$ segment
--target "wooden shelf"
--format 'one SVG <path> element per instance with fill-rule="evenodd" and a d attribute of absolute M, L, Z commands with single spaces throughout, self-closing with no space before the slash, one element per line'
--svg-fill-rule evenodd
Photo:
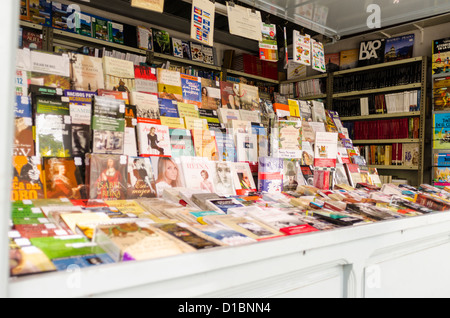
<path fill-rule="evenodd" d="M 347 92 L 343 93 L 339 93 L 333 94 L 333 98 L 337 98 L 348 97 L 352 96 L 365 95 L 379 93 L 395 91 L 405 90 L 417 88 L 421 88 L 422 87 L 422 83 L 415 83 L 411 84 L 403 85 L 387 87 L 383 88 L 366 90 L 356 91 Z"/>
<path fill-rule="evenodd" d="M 361 145 L 364 144 L 382 144 L 401 143 L 419 143 L 420 141 L 420 139 L 379 139 L 375 140 L 353 140 L 353 144 Z"/>
<path fill-rule="evenodd" d="M 346 121 L 365 120 L 377 119 L 386 118 L 410 117 L 419 116 L 420 116 L 422 112 L 418 111 L 415 111 L 417 112 L 394 113 L 384 114 L 367 115 L 361 116 L 341 117 L 341 121 Z"/>

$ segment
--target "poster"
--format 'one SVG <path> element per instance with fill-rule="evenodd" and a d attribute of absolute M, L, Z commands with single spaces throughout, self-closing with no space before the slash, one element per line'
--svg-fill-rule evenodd
<path fill-rule="evenodd" d="M 253 10 L 249 8 L 247 8 L 234 4 L 227 2 L 227 10 L 230 34 L 236 35 L 261 42 L 262 40 L 262 35 L 261 28 L 262 22 L 261 15 L 260 11 Z"/>
<path fill-rule="evenodd" d="M 272 24 L 268 24 L 262 23 L 262 36 L 263 40 L 259 43 L 260 59 L 265 61 L 278 62 L 278 49 L 276 31 L 276 25 Z"/>
<path fill-rule="evenodd" d="M 147 10 L 154 11 L 161 13 L 163 12 L 164 6 L 164 0 L 131 0 L 131 6 Z"/>
<path fill-rule="evenodd" d="M 215 9 L 215 3 L 209 0 L 193 0 L 192 5 L 191 32 L 191 38 L 200 42 L 206 45 L 213 46 L 214 29 Z"/>
<path fill-rule="evenodd" d="M 310 35 L 301 35 L 299 31 L 294 30 L 293 33 L 293 51 L 294 49 L 293 56 L 293 60 L 296 64 L 297 63 L 309 66 L 311 65 L 311 39 Z"/>

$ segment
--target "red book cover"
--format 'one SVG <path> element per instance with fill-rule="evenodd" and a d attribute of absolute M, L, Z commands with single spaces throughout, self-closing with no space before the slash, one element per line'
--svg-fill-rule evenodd
<path fill-rule="evenodd" d="M 23 28 L 22 37 L 23 48 L 28 48 L 31 50 L 42 50 L 42 45 L 43 41 L 42 34 L 38 32 L 31 31 L 24 29 Z"/>
<path fill-rule="evenodd" d="M 280 231 L 281 232 L 287 235 L 294 235 L 308 233 L 315 232 L 319 231 L 319 230 L 307 224 L 303 224 L 301 225 L 293 226 L 291 227 L 281 228 Z"/>

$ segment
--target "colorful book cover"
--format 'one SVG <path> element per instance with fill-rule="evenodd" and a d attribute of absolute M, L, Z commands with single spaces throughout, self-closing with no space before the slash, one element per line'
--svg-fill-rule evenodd
<path fill-rule="evenodd" d="M 46 114 L 36 114 L 36 153 L 43 157 L 70 157 L 72 148 L 71 123 L 70 116 Z"/>
<path fill-rule="evenodd" d="M 86 182 L 88 187 L 89 199 L 93 200 L 97 199 L 106 200 L 122 200 L 126 198 L 127 188 L 127 170 L 128 160 L 127 156 L 98 154 L 88 154 L 86 164 Z"/>
<path fill-rule="evenodd" d="M 100 89 L 97 91 L 97 95 L 100 96 L 107 96 L 115 99 L 124 101 L 126 105 L 130 103 L 130 94 L 126 91 L 118 91 L 110 90 Z"/>
<path fill-rule="evenodd" d="M 110 21 L 105 18 L 97 16 L 92 16 L 91 18 L 92 30 L 92 37 L 96 39 L 105 41 L 109 41 L 109 22 Z"/>
<path fill-rule="evenodd" d="M 155 95 L 158 95 L 157 76 L 155 68 L 143 65 L 134 65 L 135 75 L 135 83 L 137 92 L 147 93 Z"/>
<path fill-rule="evenodd" d="M 124 154 L 125 130 L 125 119 L 121 118 L 121 119 L 107 117 L 94 115 L 92 118 L 92 152 L 98 154 L 111 154 L 120 155 Z"/>
<path fill-rule="evenodd" d="M 172 153 L 172 158 L 191 157 L 195 157 L 195 152 L 193 144 L 192 136 L 190 131 L 186 129 L 170 129 L 170 133 Z"/>
<path fill-rule="evenodd" d="M 434 113 L 433 124 L 434 128 L 433 141 L 434 149 L 450 149 L 450 115 L 449 111 L 444 113 Z"/>
<path fill-rule="evenodd" d="M 301 35 L 300 31 L 295 30 L 293 32 L 293 61 L 296 63 L 309 66 L 311 65 L 311 38 L 309 34 Z"/>
<path fill-rule="evenodd" d="M 278 49 L 276 29 L 276 24 L 270 24 L 262 23 L 262 40 L 259 44 L 260 59 L 265 61 L 278 62 Z"/>
<path fill-rule="evenodd" d="M 188 117 L 191 118 L 199 118 L 199 107 L 193 104 L 183 103 L 178 102 L 178 107 L 179 117 L 182 118 Z"/>
<path fill-rule="evenodd" d="M 115 58 L 107 56 L 103 56 L 103 65 L 105 89 L 115 91 L 122 92 L 126 92 L 129 94 L 135 90 L 135 75 L 134 66 L 133 62 L 125 60 Z"/>
<path fill-rule="evenodd" d="M 299 159 L 284 159 L 283 162 L 282 176 L 283 184 L 283 191 L 287 192 L 288 191 L 293 191 L 295 192 L 303 179 L 303 176 L 300 167 L 300 163 L 301 163 Z"/>
<path fill-rule="evenodd" d="M 172 55 L 175 57 L 183 58 L 183 52 L 182 41 L 181 39 L 173 38 L 172 39 Z"/>
<path fill-rule="evenodd" d="M 288 159 L 299 158 L 301 157 L 302 149 L 302 125 L 301 121 L 283 121 L 285 120 L 279 122 L 279 148 L 278 146 L 279 157 Z"/>
<path fill-rule="evenodd" d="M 325 60 L 327 72 L 330 73 L 334 72 L 339 71 L 340 67 L 340 53 L 328 53 L 330 54 L 325 54 Z"/>
<path fill-rule="evenodd" d="M 450 77 L 443 77 L 441 78 L 435 78 L 433 87 L 434 111 L 446 111 L 450 110 Z"/>
<path fill-rule="evenodd" d="M 43 38 L 42 33 L 39 33 L 35 31 L 24 29 L 22 32 L 22 48 L 27 48 L 31 50 L 42 50 Z"/>
<path fill-rule="evenodd" d="M 103 96 L 98 96 L 94 95 L 92 99 L 92 116 L 98 116 L 110 118 L 120 119 L 124 119 L 125 116 L 126 106 L 124 101 L 119 99 L 114 99 L 109 97 Z"/>
<path fill-rule="evenodd" d="M 180 72 L 166 69 L 159 68 L 157 69 L 158 89 L 158 97 L 161 98 L 176 100 L 178 102 L 183 102 L 183 94 L 182 87 L 181 76 Z"/>
<path fill-rule="evenodd" d="M 216 161 L 219 159 L 219 155 L 218 150 L 215 133 L 214 131 L 199 129 L 192 129 L 191 131 L 195 152 L 197 157 L 202 157 L 212 161 Z"/>
<path fill-rule="evenodd" d="M 386 39 L 385 48 L 385 55 L 384 62 L 389 62 L 394 61 L 411 58 L 413 57 L 414 44 L 415 38 L 415 34 L 408 35 L 390 38 Z"/>
<path fill-rule="evenodd" d="M 222 131 L 216 131 L 216 139 L 218 150 L 219 157 L 219 161 L 236 162 L 237 160 L 237 152 L 235 142 L 233 136 L 229 134 L 225 131 L 221 130 Z"/>
<path fill-rule="evenodd" d="M 443 38 L 445 39 L 434 40 L 432 44 L 432 69 L 433 75 L 436 74 L 450 73 L 450 38 Z"/>
<path fill-rule="evenodd" d="M 201 158 L 189 157 L 183 159 L 181 163 L 185 185 L 188 188 L 192 190 L 205 191 L 209 193 L 215 193 L 214 180 L 214 176 L 216 173 L 215 169 L 215 165 L 211 164 L 206 158 Z"/>
<path fill-rule="evenodd" d="M 350 50 L 345 50 L 340 52 L 340 70 L 344 70 L 351 69 L 357 67 L 359 58 L 359 49 L 352 49 Z"/>
<path fill-rule="evenodd" d="M 283 191 L 283 159 L 279 158 L 267 157 L 259 157 L 258 180 L 258 190 L 262 192 L 275 193 Z"/>
<path fill-rule="evenodd" d="M 80 12 L 76 12 L 75 15 L 75 25 L 76 33 L 77 33 L 84 36 L 91 37 L 93 36 L 92 27 L 92 16 L 88 14 Z"/>
<path fill-rule="evenodd" d="M 136 105 L 136 117 L 138 122 L 157 124 L 161 123 L 160 119 L 159 98 L 155 95 L 139 92 L 133 92 L 131 95 L 131 104 Z"/>
<path fill-rule="evenodd" d="M 30 157 L 22 156 L 13 156 L 12 163 L 13 161 L 13 177 L 11 187 L 11 198 L 13 201 L 24 200 L 36 200 L 45 198 L 44 185 L 44 181 L 45 179 L 42 168 L 42 163 L 39 157 L 34 156 Z"/>
<path fill-rule="evenodd" d="M 93 97 L 97 94 L 89 91 L 82 91 L 66 90 L 63 95 L 69 98 L 70 115 L 72 120 L 72 124 L 77 125 L 91 125 L 91 119 L 92 105 Z"/>
<path fill-rule="evenodd" d="M 52 26 L 51 14 L 52 12 L 52 2 L 47 0 L 29 0 L 29 13 L 30 21 L 34 23 L 44 25 L 50 27 Z"/>
<path fill-rule="evenodd" d="M 181 74 L 181 81 L 183 100 L 184 103 L 196 105 L 199 109 L 202 105 L 202 83 L 201 78 L 185 74 Z"/>
<path fill-rule="evenodd" d="M 179 118 L 178 105 L 176 101 L 174 100 L 160 98 L 158 99 L 159 107 L 159 112 L 161 117 L 166 117 Z"/>
<path fill-rule="evenodd" d="M 447 167 L 434 167 L 433 170 L 433 182 L 434 186 L 444 186 L 442 187 L 450 186 L 450 169 Z"/>
<path fill-rule="evenodd" d="M 18 156 L 35 156 L 35 147 L 33 135 L 32 108 L 31 107 L 30 98 L 23 96 L 16 96 L 15 109 L 14 108 L 15 118 L 15 123 L 14 127 L 15 129 L 14 136 L 13 155 Z"/>
<path fill-rule="evenodd" d="M 156 124 L 144 123 L 142 122 L 137 124 L 138 147 L 140 156 L 145 157 L 154 156 L 158 156 L 171 157 L 171 143 L 169 131 L 169 127 L 161 125 Z"/>
<path fill-rule="evenodd" d="M 323 43 L 316 41 L 313 39 L 311 39 L 312 55 L 312 62 L 311 60 L 312 69 L 323 73 L 326 73 L 326 66 L 325 61 L 324 48 Z"/>
<path fill-rule="evenodd" d="M 237 155 L 237 162 L 250 162 L 254 163 L 258 162 L 258 138 L 256 134 L 250 133 L 236 133 L 235 135 Z"/>
<path fill-rule="evenodd" d="M 138 49 L 139 48 L 143 50 L 153 51 L 153 33 L 151 28 L 149 28 L 142 26 L 138 26 L 136 27 L 137 31 Z"/>
<path fill-rule="evenodd" d="M 156 180 L 154 176 L 153 171 L 152 164 L 150 158 L 130 157 L 128 158 L 127 177 L 127 199 L 153 198 L 157 197 L 156 188 Z"/>
<path fill-rule="evenodd" d="M 108 33 L 109 39 L 108 37 L 109 42 L 110 42 L 123 45 L 125 41 L 124 40 L 124 25 L 120 23 L 109 21 L 108 24 Z"/>
<path fill-rule="evenodd" d="M 243 162 L 237 162 L 233 164 L 233 182 L 235 190 L 237 195 L 243 195 L 247 194 L 251 192 L 256 192 L 257 188 L 249 163 Z"/>
<path fill-rule="evenodd" d="M 222 106 L 220 107 L 229 109 L 236 110 L 240 109 L 240 106 L 239 91 L 236 91 L 236 84 L 234 83 L 224 81 L 220 81 L 220 86 L 222 102 L 221 101 Z"/>
<path fill-rule="evenodd" d="M 325 132 L 316 133 L 315 149 L 314 156 L 314 167 L 335 167 L 337 160 L 337 152 L 338 134 L 336 133 Z"/>
<path fill-rule="evenodd" d="M 82 162 L 81 158 L 43 158 L 43 169 L 45 173 L 45 199 L 53 199 L 64 198 L 76 200 L 85 199 L 87 194 L 86 191 L 85 183 L 82 177 Z"/>
<path fill-rule="evenodd" d="M 160 53 L 168 55 L 171 55 L 171 48 L 170 35 L 167 31 L 154 28 L 152 29 L 153 35 L 153 44 L 154 52 Z"/>
<path fill-rule="evenodd" d="M 201 78 L 202 88 L 202 105 L 200 108 L 213 110 L 217 110 L 221 105 L 221 99 L 220 82 L 211 79 Z"/>
<path fill-rule="evenodd" d="M 153 170 L 154 175 L 156 180 L 156 185 L 157 193 L 158 197 L 163 197 L 164 190 L 166 189 L 184 187 L 184 176 L 182 170 L 181 164 L 181 160 L 177 158 L 161 157 L 152 157 L 151 159 Z"/>

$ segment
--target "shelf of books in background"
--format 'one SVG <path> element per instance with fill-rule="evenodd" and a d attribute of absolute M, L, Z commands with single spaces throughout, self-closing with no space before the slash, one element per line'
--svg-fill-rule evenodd
<path fill-rule="evenodd" d="M 432 50 L 433 98 L 432 96 L 433 104 L 433 185 L 440 187 L 445 187 L 450 185 L 450 174 L 449 167 L 450 145 L 448 141 L 449 131 L 448 122 L 450 114 L 450 104 L 449 100 L 450 94 L 450 37 L 433 41 Z"/>

